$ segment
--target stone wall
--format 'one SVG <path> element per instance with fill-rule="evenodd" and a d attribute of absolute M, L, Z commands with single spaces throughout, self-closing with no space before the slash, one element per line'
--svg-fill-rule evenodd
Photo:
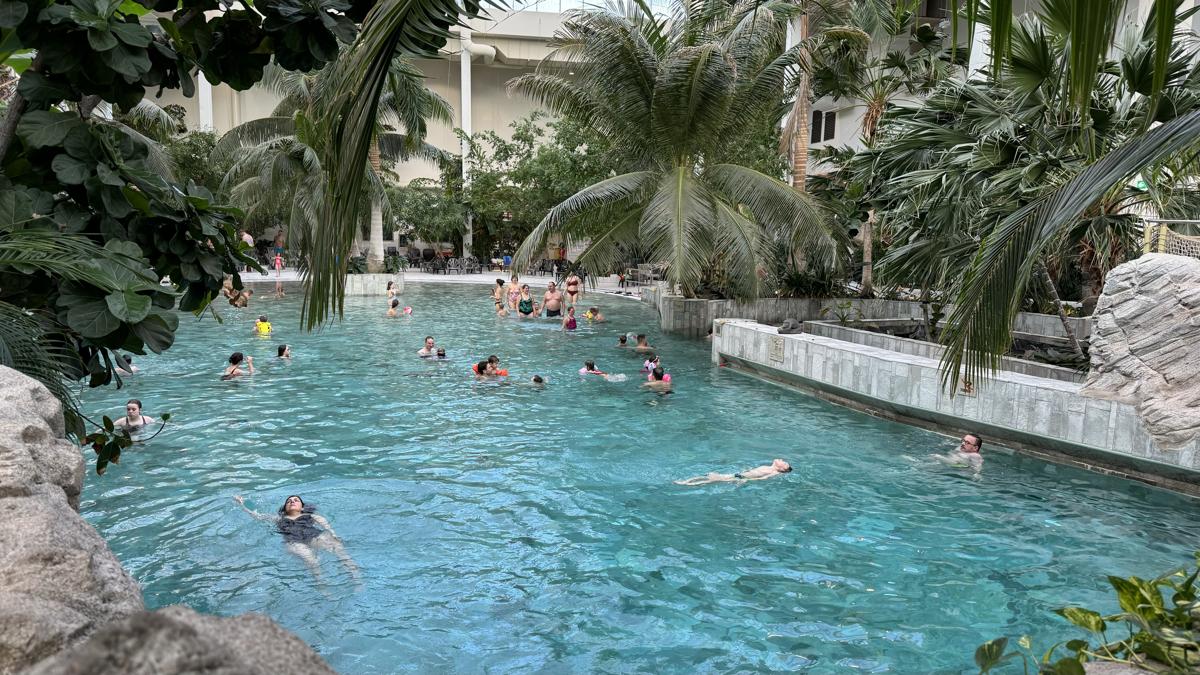
<path fill-rule="evenodd" d="M 1085 395 L 1120 402 L 1134 407 L 1150 435 L 1163 447 L 1186 447 L 1200 437 L 1200 260 L 1167 254 L 1150 254 L 1119 266 L 1109 273 L 1095 312 L 1096 328 L 1091 353 L 1091 371 L 1084 390 Z"/>
<path fill-rule="evenodd" d="M 945 352 L 945 348 L 937 343 L 894 336 L 888 334 L 853 328 L 828 322 L 807 321 L 802 324 L 804 333 L 860 344 L 939 361 Z M 1009 357 L 1001 357 L 1001 370 L 1068 382 L 1082 383 L 1086 377 L 1085 373 L 1067 368 Z"/>
<path fill-rule="evenodd" d="M 804 389 L 830 399 L 903 421 L 960 432 L 979 431 L 985 438 L 1051 458 L 1200 494 L 1200 440 L 1176 449 L 1163 448 L 1144 430 L 1132 405 L 1083 397 L 1078 384 L 1003 372 L 987 382 L 978 383 L 971 392 L 950 396 L 943 391 L 937 360 L 814 335 L 778 335 L 774 327 L 747 321 L 720 320 L 711 346 L 714 360 Z"/>
<path fill-rule="evenodd" d="M 641 289 L 641 300 L 657 309 L 660 317 L 660 327 L 664 332 L 692 337 L 703 337 L 711 327 L 714 320 L 721 318 L 745 319 L 761 323 L 778 325 L 788 318 L 806 321 L 830 319 L 839 304 L 852 303 L 851 314 L 852 318 L 875 319 L 918 319 L 923 317 L 920 302 L 874 299 L 765 298 L 749 301 L 688 299 L 668 293 L 663 282 Z M 1066 336 L 1058 316 L 1022 312 L 1014 319 L 1014 332 L 1057 337 Z M 1072 328 L 1081 339 L 1090 334 L 1090 318 L 1069 318 Z M 948 314 L 951 306 L 944 311 Z"/>
<path fill-rule="evenodd" d="M 227 619 L 209 617 L 178 607 L 146 613 L 139 585 L 122 567 L 101 537 L 77 512 L 86 463 L 79 447 L 65 439 L 61 405 L 43 385 L 16 371 L 0 366 L 0 674 L 19 672 L 142 675 L 204 672 L 273 674 L 279 672 L 333 674 L 332 670 L 303 642 L 264 617 L 249 614 Z"/>

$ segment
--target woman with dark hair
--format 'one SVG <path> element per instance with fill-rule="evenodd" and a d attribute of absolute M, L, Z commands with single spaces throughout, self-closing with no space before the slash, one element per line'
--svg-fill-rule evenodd
<path fill-rule="evenodd" d="M 317 550 L 323 549 L 334 553 L 357 583 L 360 577 L 358 567 L 345 550 L 343 543 L 325 518 L 317 514 L 314 506 L 306 505 L 298 495 L 288 496 L 276 515 L 261 514 L 246 507 L 240 494 L 232 499 L 255 519 L 273 523 L 280 534 L 288 551 L 302 560 L 316 579 L 320 579 L 321 574 Z"/>
<path fill-rule="evenodd" d="M 137 399 L 130 399 L 126 405 L 126 416 L 119 419 L 114 422 L 114 427 L 123 429 L 132 434 L 137 432 L 144 428 L 146 425 L 154 423 L 156 419 L 143 415 L 141 401 Z"/>
<path fill-rule="evenodd" d="M 290 359 L 292 357 L 292 353 L 289 345 L 285 344 L 280 344 L 277 349 L 277 357 L 280 358 Z"/>
<path fill-rule="evenodd" d="M 397 292 L 394 287 L 396 282 L 389 280 L 386 287 L 387 298 L 390 301 L 396 298 Z"/>
<path fill-rule="evenodd" d="M 229 357 L 228 364 L 221 378 L 223 382 L 247 374 L 255 374 L 253 362 L 253 357 L 245 357 L 242 352 L 235 352 Z M 248 369 L 248 373 L 239 367 L 244 361 L 247 365 Z"/>

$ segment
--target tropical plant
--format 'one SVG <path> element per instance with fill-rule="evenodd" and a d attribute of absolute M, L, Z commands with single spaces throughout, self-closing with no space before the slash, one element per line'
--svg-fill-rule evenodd
<path fill-rule="evenodd" d="M 883 115 L 874 146 L 842 158 L 838 170 L 866 186 L 863 197 L 889 224 L 893 242 L 878 267 L 884 282 L 920 289 L 923 297 L 950 292 L 956 300 L 942 340 L 948 347 L 944 372 L 951 383 L 961 376 L 978 382 L 1011 346 L 1011 321 L 1031 297 L 1045 293 L 1066 321 L 1057 277 L 1079 265 L 1088 293 L 1097 293 L 1106 271 L 1136 252 L 1137 222 L 1134 214 L 1142 208 L 1176 209 L 1197 203 L 1192 168 L 1179 160 L 1144 174 L 1150 183 L 1148 190 L 1113 181 L 1103 191 L 1075 192 L 1073 200 L 1090 195 L 1088 203 L 1050 228 L 1034 229 L 1029 215 L 1057 188 L 1112 153 L 1123 153 L 1122 145 L 1144 133 L 1152 110 L 1163 122 L 1194 109 L 1200 99 L 1200 77 L 1192 64 L 1197 53 L 1190 43 L 1176 44 L 1162 93 L 1153 95 L 1155 35 L 1134 25 L 1122 32 L 1118 57 L 1095 74 L 1087 116 L 1081 118 L 1071 96 L 1071 5 L 1051 2 L 1011 26 L 1011 50 L 997 79 L 943 82 L 920 104 L 899 103 Z"/>
<path fill-rule="evenodd" d="M 307 73 L 290 72 L 274 65 L 266 67 L 261 86 L 282 98 L 270 116 L 245 122 L 224 134 L 213 149 L 213 161 L 234 159 L 221 184 L 233 203 L 244 209 L 249 224 L 286 224 L 290 241 L 303 252 L 309 249 L 320 226 L 320 206 L 326 198 L 327 174 L 321 162 L 332 136 L 322 115 L 331 91 L 345 75 L 345 60 L 340 60 L 319 71 Z M 384 195 L 385 179 L 381 160 L 398 161 L 417 156 L 437 161 L 443 153 L 424 142 L 429 118 L 449 123 L 451 113 L 447 102 L 423 86 L 421 73 L 402 58 L 393 59 L 386 88 L 381 98 L 368 161 L 363 163 L 364 190 L 359 199 L 359 222 L 370 223 L 368 262 L 373 271 L 382 271 L 383 219 L 393 220 Z M 307 268 L 302 255 L 301 269 Z"/>
<path fill-rule="evenodd" d="M 569 13 L 556 39 L 558 57 L 572 61 L 573 80 L 547 71 L 524 75 L 510 81 L 510 90 L 525 93 L 556 112 L 592 127 L 613 147 L 623 150 L 622 173 L 584 188 L 552 208 L 517 251 L 514 263 L 520 268 L 535 258 L 553 235 L 563 238 L 565 246 L 588 243 L 579 260 L 592 272 L 608 273 L 630 243 L 644 248 L 652 260 L 666 262 L 666 279 L 686 295 L 695 295 L 707 275 L 720 274 L 730 294 L 745 298 L 760 295 L 760 272 L 769 269 L 772 241 L 784 241 L 794 248 L 807 249 L 814 258 L 834 258 L 836 248 L 825 218 L 808 199 L 777 179 L 745 166 L 731 152 L 762 123 L 775 123 L 780 119 L 787 72 L 800 61 L 800 48 L 784 49 L 785 23 L 796 7 L 780 3 L 698 3 L 676 4 L 672 20 L 654 16 L 645 5 L 631 6 L 624 15 L 608 9 Z"/>
<path fill-rule="evenodd" d="M 438 181 L 426 178 L 412 180 L 407 186 L 388 186 L 386 190 L 390 210 L 402 232 L 414 238 L 428 242 L 451 241 L 462 231 L 466 212 L 459 198 Z"/>
<path fill-rule="evenodd" d="M 1056 643 L 1040 659 L 1032 651 L 1032 640 L 1026 635 L 1017 640 L 1023 651 L 1007 651 L 1008 638 L 1002 637 L 981 645 L 976 651 L 975 660 L 982 675 L 1011 660 L 1020 658 L 1028 673 L 1031 663 L 1036 672 L 1051 675 L 1082 675 L 1085 671 L 1082 664 L 1089 661 L 1106 661 L 1146 667 L 1147 671 L 1167 675 L 1189 675 L 1200 672 L 1200 612 L 1200 552 L 1196 552 L 1194 569 L 1181 568 L 1152 579 L 1109 576 L 1108 581 L 1115 592 L 1120 612 L 1108 615 L 1083 607 L 1065 607 L 1055 611 L 1072 624 L 1092 634 L 1097 643 L 1093 645 L 1089 640 L 1077 639 Z M 1125 630 L 1127 637 L 1110 636 L 1115 624 Z M 1068 655 L 1055 659 L 1059 647 L 1064 647 Z"/>
<path fill-rule="evenodd" d="M 256 83 L 273 55 L 285 68 L 313 70 L 336 57 L 338 41 L 350 41 L 367 12 L 389 16 L 387 62 L 398 53 L 432 55 L 446 42 L 448 25 L 478 13 L 479 6 L 447 0 L 316 1 L 285 0 L 238 8 L 208 0 L 121 2 L 117 0 L 0 0 L 0 90 L 10 91 L 13 72 L 20 80 L 0 115 L 0 239 L 16 253 L 0 255 L 0 360 L 42 379 L 64 402 L 71 433 L 84 433 L 63 377 L 69 382 L 90 375 L 90 385 L 104 384 L 115 379 L 111 349 L 141 353 L 169 348 L 178 321 L 171 307 L 200 312 L 219 289 L 227 272 L 239 286 L 238 270 L 249 260 L 240 253 L 233 222 L 235 210 L 219 206 L 203 186 L 176 183 L 154 165 L 153 147 L 133 126 L 98 119 L 95 113 L 103 100 L 112 103 L 120 116 L 137 109 L 148 89 L 176 88 L 191 96 L 197 67 L 210 82 L 244 90 Z M 138 18 L 155 9 L 159 30 L 154 32 Z M 369 130 L 349 130 L 339 141 L 349 143 L 360 133 L 369 144 Z M 367 97 L 373 109 L 379 91 Z"/>

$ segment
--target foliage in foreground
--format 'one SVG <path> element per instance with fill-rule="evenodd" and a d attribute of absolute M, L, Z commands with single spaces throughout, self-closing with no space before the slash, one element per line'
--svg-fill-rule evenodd
<path fill-rule="evenodd" d="M 975 660 L 983 675 L 1014 659 L 1021 659 L 1026 673 L 1035 672 L 1047 675 L 1084 675 L 1083 663 L 1089 661 L 1106 661 L 1142 665 L 1164 675 L 1180 675 L 1200 673 L 1200 590 L 1196 583 L 1200 575 L 1200 552 L 1196 552 L 1195 569 L 1182 568 L 1152 579 L 1108 577 L 1122 612 L 1105 616 L 1098 612 L 1080 607 L 1065 607 L 1056 612 L 1073 624 L 1093 634 L 1091 640 L 1076 639 L 1053 645 L 1040 659 L 1033 653 L 1031 639 L 1025 635 L 1017 641 L 1021 651 L 1008 651 L 1008 638 L 997 638 L 976 649 Z M 1061 647 L 1069 654 L 1057 659 L 1056 653 Z M 1121 637 L 1110 636 L 1115 631 L 1126 633 Z"/>
<path fill-rule="evenodd" d="M 133 126 L 99 119 L 93 114 L 103 100 L 115 104 L 118 116 L 128 116 L 141 102 L 148 89 L 177 88 L 192 96 L 198 69 L 210 81 L 245 90 L 258 81 L 271 58 L 288 70 L 316 70 L 337 56 L 339 43 L 354 40 L 356 25 L 374 8 L 377 15 L 390 13 L 388 60 L 398 52 L 433 55 L 445 42 L 448 27 L 461 16 L 474 16 L 480 7 L 451 0 L 394 0 L 304 3 L 288 0 L 236 8 L 210 0 L 120 2 L 116 0 L 0 0 L 0 63 L 21 75 L 15 93 L 3 110 L 0 127 L 0 362 L 40 379 L 63 401 L 70 432 L 83 438 L 84 428 L 72 395 L 72 383 L 86 376 L 94 386 L 116 379 L 112 351 L 158 352 L 171 346 L 178 321 L 171 307 L 200 312 L 219 290 L 224 274 L 234 275 L 247 262 L 235 233 L 236 210 L 217 204 L 209 190 L 194 183 L 175 183 L 156 161 L 155 150 Z M 159 31 L 153 33 L 138 17 L 155 9 Z M 375 107 L 378 90 L 356 92 Z"/>

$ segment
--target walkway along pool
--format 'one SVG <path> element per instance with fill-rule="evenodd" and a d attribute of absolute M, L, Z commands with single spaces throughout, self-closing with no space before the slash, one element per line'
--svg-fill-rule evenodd
<path fill-rule="evenodd" d="M 957 444 L 943 436 L 870 417 L 710 366 L 707 343 L 661 336 L 651 308 L 596 295 L 610 322 L 563 334 L 554 322 L 495 318 L 484 286 L 413 285 L 402 296 L 413 318 L 386 319 L 383 298 L 349 298 L 345 320 L 314 334 L 298 331 L 299 298 L 257 301 L 248 311 L 223 310 L 224 323 L 183 315 L 176 346 L 161 357 L 144 357 L 126 389 L 86 391 L 86 409 L 116 417 L 126 399 L 140 398 L 148 415 L 172 412 L 172 424 L 152 442 L 132 449 L 103 477 L 87 476 L 81 509 L 144 588 L 149 608 L 181 603 L 216 614 L 264 611 L 311 644 L 344 673 L 843 672 L 958 673 L 969 667 L 975 646 L 998 635 L 1032 634 L 1041 647 L 1075 635 L 1051 610 L 1073 602 L 1116 611 L 1103 575 L 1152 574 L 1186 563 L 1200 537 L 1200 504 L 1169 492 L 990 450 L 980 480 L 923 459 Z M 364 588 L 358 591 L 333 556 L 323 557 L 325 583 L 319 586 L 268 525 L 248 518 L 231 499 L 240 493 L 259 512 L 273 511 L 296 492 L 329 519 L 364 572 Z M 673 376 L 677 393 L 662 397 L 638 391 L 640 359 L 614 346 L 619 332 L 647 331 Z M 775 458 L 789 459 L 796 471 L 768 481 L 684 488 L 670 481 L 710 471 L 738 471 Z M 513 374 L 506 383 L 475 383 L 469 365 L 493 352 Z M 225 359 L 236 349 L 254 356 L 258 374 L 232 383 L 218 381 Z M 414 356 L 427 333 L 448 349 L 451 363 L 431 363 Z M 577 371 L 587 358 L 630 381 L 582 380 Z M 269 340 L 251 336 L 253 320 L 266 313 L 277 331 Z M 273 357 L 280 342 L 294 346 L 290 364 Z M 535 372 L 551 380 L 543 390 L 525 383 Z"/>

